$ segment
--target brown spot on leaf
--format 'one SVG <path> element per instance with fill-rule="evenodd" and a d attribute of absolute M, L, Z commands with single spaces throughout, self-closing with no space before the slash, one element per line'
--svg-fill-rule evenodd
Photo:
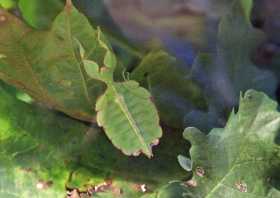
<path fill-rule="evenodd" d="M 104 181 L 104 182 L 94 186 L 91 186 L 88 188 L 86 193 L 91 196 L 95 193 L 102 192 L 109 190 L 112 188 L 113 181 L 111 180 L 108 180 Z"/>
<path fill-rule="evenodd" d="M 44 190 L 51 187 L 53 183 L 52 181 L 47 181 L 39 180 L 36 185 L 36 188 L 40 190 Z"/>
<path fill-rule="evenodd" d="M 137 151 L 133 153 L 133 154 L 131 155 L 136 157 L 140 155 L 141 153 L 141 151 Z"/>
<path fill-rule="evenodd" d="M 31 173 L 33 171 L 32 168 L 22 168 L 21 170 L 26 173 Z"/>
<path fill-rule="evenodd" d="M 146 192 L 147 192 L 147 188 L 146 184 L 142 184 L 141 186 L 140 184 L 140 188 L 143 193 Z"/>
<path fill-rule="evenodd" d="M 114 186 L 112 188 L 112 193 L 113 193 L 115 197 L 119 197 L 123 194 L 123 190 L 121 188 Z"/>
<path fill-rule="evenodd" d="M 243 182 L 239 181 L 235 183 L 236 188 L 241 192 L 247 192 L 247 184 Z"/>
<path fill-rule="evenodd" d="M 148 192 L 148 189 L 146 184 L 133 184 L 132 188 L 135 190 L 135 191 L 144 193 Z"/>
<path fill-rule="evenodd" d="M 192 180 L 189 180 L 183 183 L 183 185 L 184 185 L 188 187 L 197 187 L 197 183 L 194 179 L 190 179 Z"/>
<path fill-rule="evenodd" d="M 200 177 L 204 177 L 205 173 L 205 170 L 201 167 L 197 167 L 195 171 L 196 175 Z"/>
<path fill-rule="evenodd" d="M 81 198 L 79 191 L 76 189 L 74 189 L 69 195 L 68 197 L 71 198 Z"/>
<path fill-rule="evenodd" d="M 154 97 L 152 96 L 150 96 L 150 100 L 153 104 L 154 103 L 156 102 Z"/>
<path fill-rule="evenodd" d="M 111 187 L 112 183 L 107 183 L 106 181 L 102 183 L 97 185 L 96 187 L 95 185 L 95 192 L 103 192 L 107 190 Z"/>
<path fill-rule="evenodd" d="M 102 66 L 104 67 L 100 67 L 100 72 L 102 73 L 108 71 L 110 69 L 108 67 Z"/>
<path fill-rule="evenodd" d="M 159 139 L 155 139 L 151 144 L 151 147 L 156 146 L 159 144 Z"/>
<path fill-rule="evenodd" d="M 6 21 L 6 17 L 4 15 L 0 15 L 0 22 L 5 22 Z"/>

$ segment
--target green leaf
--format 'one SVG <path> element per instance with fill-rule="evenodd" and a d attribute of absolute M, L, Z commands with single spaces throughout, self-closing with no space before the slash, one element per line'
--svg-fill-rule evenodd
<path fill-rule="evenodd" d="M 105 42 L 103 38 L 103 35 L 98 28 L 98 41 L 101 47 L 106 50 L 105 56 L 103 61 L 104 65 L 100 67 L 97 63 L 91 60 L 83 59 L 85 51 L 80 43 L 80 53 L 85 70 L 90 77 L 104 82 L 107 86 L 107 90 L 105 92 L 99 99 L 96 104 L 97 118 L 98 125 L 104 128 L 105 132 L 114 145 L 128 155 L 138 156 L 141 152 L 145 154 L 149 157 L 152 157 L 152 146 L 158 144 L 159 139 L 162 135 L 162 131 L 159 125 L 159 117 L 156 109 L 151 100 L 151 96 L 149 92 L 143 88 L 141 88 L 137 82 L 133 81 L 121 82 L 114 82 L 113 75 L 117 62 L 114 54 Z"/>
<path fill-rule="evenodd" d="M 78 144 L 82 139 L 83 135 L 88 129 L 85 125 L 64 116 L 58 115 L 45 109 L 36 107 L 20 101 L 9 95 L 0 87 L 0 165 L 1 169 L 0 174 L 0 197 L 19 197 L 23 198 L 36 197 L 65 197 L 65 186 L 68 180 L 72 170 L 72 165 L 76 162 L 83 151 L 83 147 Z"/>
<path fill-rule="evenodd" d="M 85 59 L 88 58 L 84 56 L 85 52 L 85 50 L 82 45 L 78 40 L 79 45 L 81 58 L 86 72 L 91 78 L 103 81 L 106 83 L 113 81 L 114 77 L 114 70 L 116 69 L 117 63 L 118 63 L 114 53 L 112 51 L 109 47 L 110 45 L 105 43 L 107 43 L 105 38 L 100 29 L 101 28 L 98 28 L 97 33 L 97 42 L 99 43 L 100 47 L 104 49 L 105 50 L 105 54 L 103 60 L 103 61 L 100 66 L 99 64 L 94 61 Z"/>
<path fill-rule="evenodd" d="M 117 60 L 114 54 L 109 50 L 108 50 L 105 55 L 104 61 L 104 65 L 110 68 L 115 68 L 117 64 Z"/>
<path fill-rule="evenodd" d="M 251 23 L 251 13 L 253 6 L 253 0 L 239 0 L 240 2 L 241 7 L 243 10 L 243 12 L 245 16 L 248 23 Z"/>
<path fill-rule="evenodd" d="M 112 93 L 113 87 L 122 87 L 119 94 L 127 100 L 131 100 L 131 104 L 138 101 L 140 106 L 130 106 L 123 116 L 128 116 L 127 122 L 119 129 L 108 128 L 108 123 L 112 124 L 107 118 L 107 114 L 99 122 L 100 126 L 104 126 L 106 134 L 110 137 L 115 145 L 130 154 L 135 153 L 141 150 L 148 156 L 152 155 L 150 145 L 158 139 L 161 135 L 161 130 L 159 126 L 159 119 L 156 110 L 149 97 L 148 93 L 144 89 L 135 87 L 133 83 L 125 83 L 120 86 L 113 83 L 113 75 L 117 62 L 116 58 L 100 29 L 94 30 L 90 25 L 85 17 L 83 16 L 72 6 L 71 1 L 67 1 L 64 11 L 56 18 L 50 31 L 39 31 L 31 30 L 16 18 L 4 11 L 2 15 L 7 20 L 1 24 L 0 43 L 0 53 L 6 56 L 0 63 L 4 65 L 0 69 L 0 78 L 22 89 L 32 96 L 36 100 L 42 102 L 71 116 L 86 121 L 95 122 L 95 114 L 94 107 L 97 99 L 105 89 L 105 85 L 109 83 L 112 85 L 107 93 Z M 118 132 L 127 134 L 127 141 L 134 141 L 135 136 L 130 134 L 137 134 L 136 142 L 141 140 L 141 143 L 128 147 L 112 134 L 118 134 Z M 129 115 L 133 111 L 138 109 L 143 105 L 148 107 L 141 112 L 150 111 L 151 120 L 147 122 L 137 115 Z M 127 95 L 126 90 L 128 87 L 132 89 L 138 88 Z M 134 96 L 134 98 L 126 98 L 132 96 L 134 92 L 141 95 Z M 102 106 L 102 111 L 108 111 L 106 106 Z M 128 125 L 140 125 L 132 128 Z M 127 105 L 125 101 L 121 106 Z M 117 116 L 113 123 L 119 119 Z M 114 91 L 112 96 L 117 96 Z M 120 110 L 117 106 L 116 111 Z"/>
<path fill-rule="evenodd" d="M 5 9 L 10 9 L 15 8 L 16 4 L 16 0 L 0 0 L 0 7 L 3 7 Z"/>
<path fill-rule="evenodd" d="M 191 158 L 193 162 L 193 177 L 189 182 L 196 184 L 187 188 L 190 197 L 200 197 L 217 198 L 221 197 L 236 198 L 275 197 L 279 197 L 280 193 L 270 183 L 279 172 L 280 168 L 280 146 L 276 142 L 276 137 L 279 136 L 280 122 L 280 114 L 277 110 L 277 103 L 273 101 L 264 94 L 253 90 L 248 90 L 240 99 L 240 105 L 238 113 L 232 113 L 224 129 L 214 129 L 207 135 L 195 128 L 187 128 L 184 132 L 184 137 L 191 142 L 192 146 L 190 152 Z"/>
<path fill-rule="evenodd" d="M 84 60 L 83 62 L 86 73 L 92 78 L 94 79 L 98 79 L 100 78 L 99 71 L 99 66 L 96 62 L 89 60 Z"/>
<path fill-rule="evenodd" d="M 184 173 L 176 162 L 176 153 L 182 152 L 186 146 L 185 143 L 177 132 L 166 134 L 163 138 L 162 143 L 156 151 L 157 158 L 151 160 L 143 157 L 136 158 L 132 158 L 125 156 L 120 152 L 114 148 L 103 132 L 94 127 L 89 128 L 80 122 L 40 107 L 28 104 L 20 101 L 8 94 L 4 89 L 0 88 L 0 190 L 0 197 L 18 197 L 25 198 L 34 197 L 43 198 L 56 197 L 60 198 L 65 197 L 66 193 L 65 186 L 79 189 L 81 192 L 90 187 L 99 185 L 110 178 L 112 184 L 104 193 L 113 195 L 120 190 L 129 198 L 142 194 L 137 187 L 140 184 L 146 184 L 149 190 L 153 190 L 167 182 L 176 178 L 183 178 Z M 171 137 L 175 141 L 169 141 Z M 44 186 L 42 190 L 40 186 Z"/>
<path fill-rule="evenodd" d="M 131 79 L 135 80 L 150 91 L 153 97 L 155 103 L 159 112 L 161 119 L 167 124 L 172 127 L 181 128 L 183 125 L 184 116 L 190 111 L 194 108 L 202 110 L 208 108 L 204 98 L 202 91 L 198 85 L 190 78 L 190 74 L 187 70 L 180 69 L 174 57 L 172 57 L 163 51 L 153 51 L 143 58 L 140 64 L 130 75 Z"/>
<path fill-rule="evenodd" d="M 105 84 L 99 81 L 89 78 L 84 69 L 79 52 L 79 43 L 75 42 L 78 40 L 85 50 L 84 57 L 95 61 L 98 65 L 102 65 L 106 50 L 99 44 L 98 37 L 98 32 L 92 28 L 86 18 L 82 15 L 68 2 L 63 11 L 55 19 L 50 30 L 46 31 L 33 30 L 28 27 L 18 19 L 5 11 L 0 11 L 0 15 L 6 20 L 0 22 L 0 52 L 5 58 L 0 59 L 0 78 L 9 83 L 26 92 L 36 100 L 65 113 L 75 118 L 87 121 L 94 122 L 96 113 L 94 112 L 94 108 L 97 97 L 105 91 Z"/>
<path fill-rule="evenodd" d="M 162 135 L 162 131 L 159 125 L 159 118 L 155 107 L 150 99 L 151 97 L 149 92 L 143 88 L 139 87 L 139 84 L 134 81 L 126 81 L 128 82 L 116 83 L 110 83 L 105 93 L 97 102 L 96 107 L 98 124 L 103 127 L 106 133 L 114 145 L 128 155 L 139 155 L 141 152 L 150 157 L 152 156 L 152 145 L 157 145 L 159 139 Z"/>
<path fill-rule="evenodd" d="M 43 29 L 44 28 L 48 28 L 51 23 L 56 16 L 58 15 L 61 10 L 63 10 L 64 1 L 62 0 L 43 0 L 45 1 L 37 0 L 19 0 L 18 4 L 20 12 L 21 12 L 22 16 L 26 22 L 30 25 L 35 28 Z"/>
<path fill-rule="evenodd" d="M 235 2 L 231 12 L 222 19 L 219 28 L 219 36 L 218 59 L 215 64 L 219 64 L 226 65 L 227 69 L 228 77 L 232 83 L 234 94 L 238 97 L 240 91 L 244 91 L 250 89 L 255 89 L 260 91 L 264 91 L 270 95 L 273 95 L 276 88 L 277 83 L 274 75 L 270 72 L 257 68 L 253 63 L 251 59 L 252 54 L 260 44 L 265 38 L 264 33 L 254 28 L 248 21 L 249 19 L 247 15 L 250 15 L 251 11 L 251 5 L 245 5 L 246 3 L 250 4 L 251 0 L 241 1 L 239 0 Z M 247 11 L 243 14 L 242 14 L 245 6 Z"/>
<path fill-rule="evenodd" d="M 237 0 L 232 3 L 231 11 L 224 16 L 223 16 L 219 24 L 218 41 L 216 52 L 213 54 L 206 54 L 202 53 L 198 55 L 194 64 L 192 73 L 194 79 L 198 80 L 202 78 L 203 90 L 204 91 L 209 105 L 220 117 L 225 112 L 229 112 L 233 106 L 237 105 L 240 91 L 245 91 L 249 89 L 254 89 L 265 92 L 270 96 L 274 96 L 277 85 L 276 78 L 272 72 L 258 68 L 252 61 L 252 55 L 254 52 L 265 39 L 265 35 L 260 31 L 254 28 L 248 21 L 248 15 L 250 11 L 250 0 Z M 243 13 L 246 6 L 246 14 Z"/>

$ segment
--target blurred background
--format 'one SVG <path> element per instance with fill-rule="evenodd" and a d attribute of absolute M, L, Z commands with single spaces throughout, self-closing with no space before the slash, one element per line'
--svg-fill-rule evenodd
<path fill-rule="evenodd" d="M 172 51 L 176 50 L 176 53 L 181 54 L 183 49 L 191 53 L 190 48 L 195 51 L 200 50 L 213 50 L 216 46 L 216 39 L 218 28 L 218 24 L 220 17 L 225 15 L 233 2 L 232 0 L 159 0 L 155 1 L 145 0 L 73 0 L 73 2 L 90 20 L 95 25 L 101 26 L 112 35 L 111 39 L 119 45 L 133 48 L 133 44 L 140 51 L 147 49 L 165 47 Z M 265 57 L 259 57 L 255 60 L 262 64 L 273 60 L 265 60 L 265 58 L 269 59 L 278 49 L 280 25 L 279 15 L 280 5 L 280 0 L 255 0 L 252 17 L 252 24 L 266 33 L 267 37 L 268 46 L 261 46 L 265 49 L 260 53 Z M 66 0 L 48 0 L 44 1 L 36 0 L 0 0 L 0 6 L 12 10 L 17 14 L 21 16 L 32 26 L 36 28 L 43 29 L 48 27 L 54 18 L 64 6 Z"/>

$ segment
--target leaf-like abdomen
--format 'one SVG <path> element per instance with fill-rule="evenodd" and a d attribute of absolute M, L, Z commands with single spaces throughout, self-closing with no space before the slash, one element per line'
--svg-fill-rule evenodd
<path fill-rule="evenodd" d="M 151 146 L 156 143 L 163 133 L 159 124 L 159 119 L 157 111 L 154 105 L 150 99 L 150 95 L 148 91 L 141 87 L 134 81 L 126 81 L 128 82 L 116 83 L 112 83 L 108 85 L 108 88 L 104 95 L 97 101 L 96 107 L 98 124 L 103 127 L 107 135 L 115 146 L 122 150 L 126 155 L 136 155 L 141 152 L 150 157 L 152 156 Z"/>

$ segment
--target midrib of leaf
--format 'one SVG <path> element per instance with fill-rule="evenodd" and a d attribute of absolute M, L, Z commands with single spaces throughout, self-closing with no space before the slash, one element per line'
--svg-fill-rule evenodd
<path fill-rule="evenodd" d="M 224 176 L 225 177 L 221 178 L 220 182 L 216 183 L 216 184 L 212 189 L 206 196 L 205 198 L 207 198 L 211 196 L 211 194 L 212 194 L 218 189 L 220 185 L 224 185 L 223 183 L 227 178 L 232 171 L 237 167 L 235 166 L 239 166 L 241 164 L 236 163 L 237 159 L 238 161 L 239 155 L 237 155 L 234 160 L 232 164 L 233 164 L 231 168 L 229 170 Z M 249 130 L 250 132 L 246 134 L 242 141 L 241 146 L 240 153 L 243 153 L 243 151 L 247 142 L 247 138 L 251 133 L 250 134 L 251 130 L 251 129 Z M 256 110 L 256 114 L 253 120 L 251 121 L 250 126 L 252 126 L 256 119 L 258 114 L 259 108 L 260 107 L 259 105 L 257 112 Z M 238 121 L 240 122 L 239 118 Z M 244 133 L 244 130 L 243 131 Z"/>
<path fill-rule="evenodd" d="M 145 150 L 142 151 L 147 154 L 149 156 L 151 156 L 151 151 L 149 145 L 146 144 L 145 141 L 141 135 L 141 131 L 139 127 L 138 127 L 136 122 L 130 112 L 126 104 L 122 95 L 120 95 L 112 83 L 110 83 L 109 85 L 108 83 L 108 88 L 109 88 L 113 91 L 115 96 L 116 102 L 125 116 L 132 129 L 132 130 L 136 135 L 143 146 L 144 146 Z"/>
<path fill-rule="evenodd" d="M 69 17 L 70 16 L 66 17 L 67 25 L 67 30 L 69 42 L 70 42 L 72 55 L 76 61 L 79 72 L 82 82 L 82 84 L 85 96 L 89 104 L 92 105 L 92 103 L 90 99 L 88 90 L 87 85 L 84 74 L 83 73 L 81 66 L 81 64 L 80 62 L 76 60 L 76 56 L 75 54 L 73 42 L 71 28 Z M 72 11 L 70 10 L 66 10 L 67 15 L 69 15 L 70 14 L 68 13 Z"/>

